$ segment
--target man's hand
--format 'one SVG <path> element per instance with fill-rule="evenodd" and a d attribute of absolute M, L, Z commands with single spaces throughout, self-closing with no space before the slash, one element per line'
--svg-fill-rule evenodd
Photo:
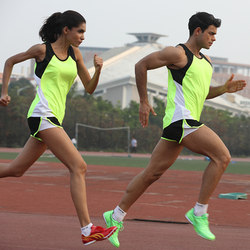
<path fill-rule="evenodd" d="M 7 95 L 3 95 L 2 97 L 1 95 L 0 102 L 1 107 L 2 106 L 6 106 L 10 103 L 11 99 L 11 97 Z"/>
<path fill-rule="evenodd" d="M 150 103 L 144 102 L 140 102 L 139 111 L 139 119 L 142 126 L 143 127 L 147 127 L 148 123 L 149 116 L 150 112 L 155 116 L 157 115 L 154 110 L 149 104 Z"/>
<path fill-rule="evenodd" d="M 229 93 L 233 93 L 241 90 L 246 86 L 246 81 L 244 80 L 234 80 L 233 82 L 234 74 L 231 75 L 231 76 L 226 82 L 224 86 L 225 88 L 225 92 Z"/>

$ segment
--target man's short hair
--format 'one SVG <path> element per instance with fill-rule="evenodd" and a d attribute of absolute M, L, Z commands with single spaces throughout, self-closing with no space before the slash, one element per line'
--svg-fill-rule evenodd
<path fill-rule="evenodd" d="M 192 16 L 190 17 L 188 25 L 190 37 L 193 34 L 194 30 L 198 27 L 200 27 L 203 33 L 210 25 L 214 25 L 216 28 L 220 27 L 221 23 L 221 19 L 216 18 L 211 14 L 204 12 L 198 12 Z"/>

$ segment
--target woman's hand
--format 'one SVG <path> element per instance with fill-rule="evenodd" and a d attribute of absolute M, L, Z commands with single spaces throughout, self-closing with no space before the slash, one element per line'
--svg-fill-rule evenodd
<path fill-rule="evenodd" d="M 11 99 L 12 98 L 8 95 L 2 95 L 0 99 L 0 105 L 2 106 L 6 106 L 10 103 Z"/>
<path fill-rule="evenodd" d="M 97 71 L 101 71 L 101 69 L 103 65 L 103 59 L 95 54 L 94 57 L 94 66 L 96 70 Z"/>

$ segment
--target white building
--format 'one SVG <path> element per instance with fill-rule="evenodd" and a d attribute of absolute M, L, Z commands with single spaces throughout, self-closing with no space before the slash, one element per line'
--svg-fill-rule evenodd
<path fill-rule="evenodd" d="M 227 58 L 214 57 L 210 57 L 213 63 L 214 70 L 213 77 L 216 81 L 217 82 L 221 84 L 223 83 L 233 74 L 235 75 L 234 79 L 243 79 L 247 81 L 248 83 L 250 80 L 250 66 L 249 64 L 245 64 L 235 63 L 229 62 Z M 249 83 L 239 94 L 247 98 L 250 98 L 250 86 Z"/>
<path fill-rule="evenodd" d="M 139 98 L 136 86 L 135 80 L 134 67 L 137 62 L 146 55 L 159 50 L 164 47 L 156 42 L 158 38 L 163 37 L 161 35 L 150 33 L 138 33 L 138 40 L 137 42 L 120 47 L 112 48 L 108 50 L 104 49 L 105 50 L 101 55 L 104 62 L 98 86 L 94 94 L 96 96 L 101 96 L 110 101 L 115 105 L 119 105 L 123 108 L 127 107 L 132 100 L 139 102 Z M 153 97 L 164 98 L 167 92 L 167 81 L 168 77 L 166 68 L 160 68 L 162 69 L 153 70 L 148 73 L 148 91 L 149 99 L 153 102 Z M 87 64 L 90 74 L 94 74 L 93 60 L 88 60 Z M 88 56 L 92 48 L 87 48 Z M 83 46 L 83 56 L 85 54 Z M 95 50 L 93 49 L 92 53 L 94 54 Z"/>
<path fill-rule="evenodd" d="M 163 49 L 165 47 L 157 42 L 158 39 L 164 35 L 154 34 L 156 33 L 129 33 L 137 37 L 137 41 L 133 43 L 120 47 L 110 48 L 112 49 L 104 48 L 81 47 L 83 57 L 88 56 L 85 60 L 88 69 L 91 75 L 94 73 L 93 60 L 88 60 L 96 53 L 102 57 L 104 62 L 98 86 L 94 93 L 95 96 L 102 96 L 103 99 L 111 101 L 113 105 L 118 105 L 122 108 L 128 107 L 131 100 L 139 102 L 139 98 L 135 81 L 134 67 L 137 62 L 145 56 L 153 52 Z M 212 99 L 206 101 L 204 105 L 212 106 L 221 109 L 228 110 L 236 114 L 243 114 L 247 115 L 250 114 L 250 100 L 236 94 L 228 94 Z M 165 100 L 166 100 L 168 80 L 168 74 L 166 66 L 158 69 L 149 71 L 148 74 L 148 78 L 147 89 L 150 103 L 153 105 L 153 96 Z M 79 86 L 79 90 L 83 90 L 81 83 Z"/>

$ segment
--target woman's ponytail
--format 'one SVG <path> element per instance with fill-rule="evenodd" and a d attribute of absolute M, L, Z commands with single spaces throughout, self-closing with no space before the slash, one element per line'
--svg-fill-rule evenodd
<path fill-rule="evenodd" d="M 61 33 L 62 25 L 60 21 L 62 14 L 63 13 L 57 12 L 53 14 L 48 18 L 45 21 L 39 32 L 40 38 L 41 36 L 42 41 L 52 43 L 56 41 L 58 37 Z"/>

